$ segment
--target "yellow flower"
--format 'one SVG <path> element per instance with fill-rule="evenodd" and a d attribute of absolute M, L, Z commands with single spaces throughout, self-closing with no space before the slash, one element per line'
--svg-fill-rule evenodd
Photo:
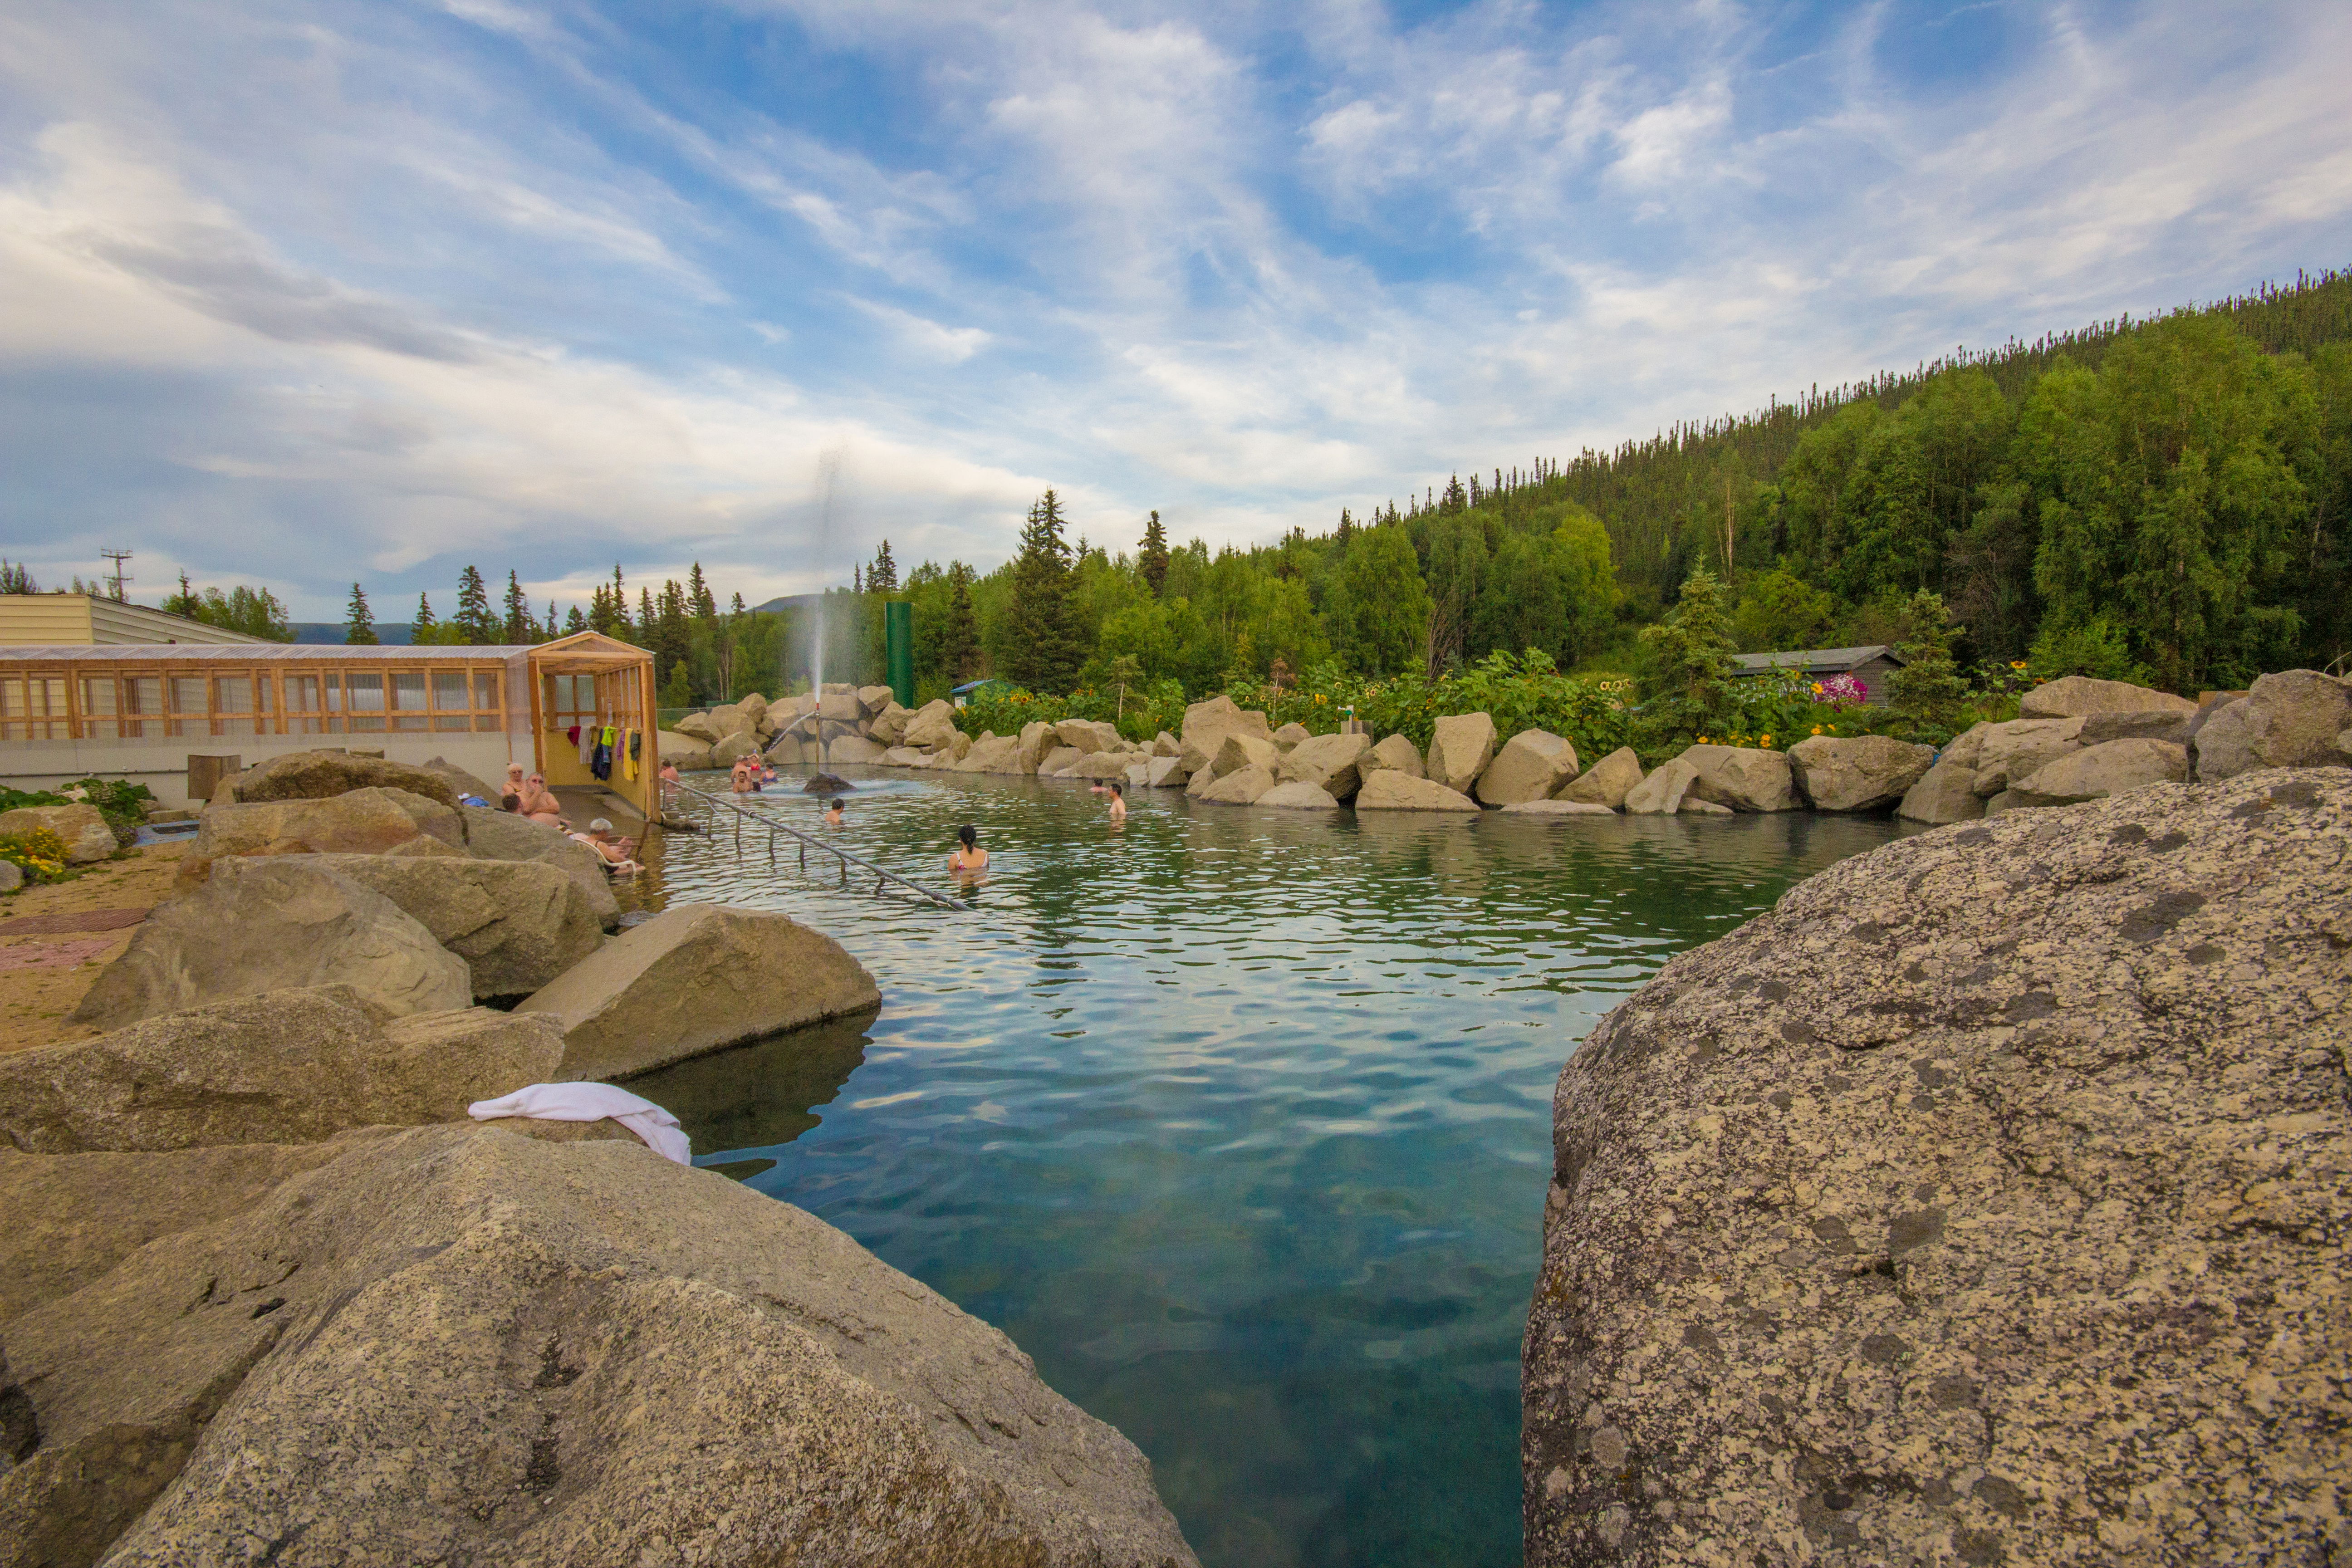
<path fill-rule="evenodd" d="M 1821 682 L 1815 682 L 1811 684 L 1811 689 L 1816 694 L 1825 694 L 1825 685 Z"/>
<path fill-rule="evenodd" d="M 2010 668 L 2021 670 L 2028 667 L 2025 660 L 2018 660 L 2011 662 Z"/>
<path fill-rule="evenodd" d="M 1768 733 L 1759 737 L 1759 745 L 1768 748 L 1771 746 L 1773 739 L 1771 735 Z"/>
<path fill-rule="evenodd" d="M 1817 724 L 1811 727 L 1811 733 L 1817 736 L 1822 734 L 1822 727 Z"/>

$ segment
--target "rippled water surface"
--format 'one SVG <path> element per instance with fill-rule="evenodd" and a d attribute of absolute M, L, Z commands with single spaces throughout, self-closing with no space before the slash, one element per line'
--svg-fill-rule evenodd
<path fill-rule="evenodd" d="M 957 824 L 974 823 L 995 858 L 971 914 L 871 900 L 770 878 L 759 836 L 668 837 L 642 890 L 648 901 L 714 900 L 782 909 L 842 940 L 881 982 L 880 1016 L 687 1064 L 632 1084 L 684 1119 L 698 1157 L 810 1210 L 1013 1337 L 1056 1390 L 1121 1429 L 1152 1458 L 1160 1491 L 1208 1565 L 1507 1564 L 1518 1562 L 1517 1343 L 1538 1253 L 1553 1081 L 1598 1018 L 1674 953 L 1730 930 L 1805 876 L 1894 837 L 1891 823 L 1833 818 L 1592 819 L 1567 823 L 1284 813 L 1192 804 L 1171 792 L 1139 792 L 1122 828 L 1082 784 L 1003 777 L 869 778 L 839 841 L 938 888 Z M 814 802 L 772 793 L 757 807 L 814 830 Z"/>

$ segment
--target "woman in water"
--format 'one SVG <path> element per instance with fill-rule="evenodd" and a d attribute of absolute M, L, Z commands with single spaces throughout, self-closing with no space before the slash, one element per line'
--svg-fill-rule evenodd
<path fill-rule="evenodd" d="M 949 868 L 951 874 L 972 875 L 985 870 L 989 863 L 988 852 L 977 846 L 975 829 L 968 823 L 958 829 L 960 847 L 950 858 Z"/>
<path fill-rule="evenodd" d="M 1118 782 L 1110 782 L 1108 787 L 1108 815 L 1111 823 L 1121 823 L 1127 818 L 1128 811 L 1123 794 L 1123 785 Z"/>

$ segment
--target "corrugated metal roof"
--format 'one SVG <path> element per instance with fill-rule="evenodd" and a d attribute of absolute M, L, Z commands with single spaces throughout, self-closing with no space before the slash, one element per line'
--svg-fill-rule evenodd
<path fill-rule="evenodd" d="M 1738 674 L 1761 673 L 1771 668 L 1791 668 L 1811 673 L 1849 672 L 1881 658 L 1897 665 L 1906 661 L 1886 644 L 1863 647 L 1735 655 Z"/>
<path fill-rule="evenodd" d="M 125 644 L 0 646 L 0 663 L 100 662 L 122 663 L 212 663 L 247 664 L 261 661 L 314 664 L 341 661 L 406 664 L 433 661 L 500 662 L 533 652 L 532 645 L 341 646 L 264 643 L 230 645 L 188 644 L 151 645 Z"/>

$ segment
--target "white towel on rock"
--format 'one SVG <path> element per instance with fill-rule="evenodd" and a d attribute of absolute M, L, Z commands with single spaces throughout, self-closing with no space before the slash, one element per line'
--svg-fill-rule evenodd
<path fill-rule="evenodd" d="M 592 1082 L 535 1084 L 499 1098 L 473 1102 L 467 1113 L 477 1121 L 510 1117 L 571 1121 L 591 1121 L 608 1118 L 622 1123 L 655 1152 L 677 1163 L 691 1164 L 690 1142 L 674 1115 L 655 1103 L 610 1084 Z"/>

